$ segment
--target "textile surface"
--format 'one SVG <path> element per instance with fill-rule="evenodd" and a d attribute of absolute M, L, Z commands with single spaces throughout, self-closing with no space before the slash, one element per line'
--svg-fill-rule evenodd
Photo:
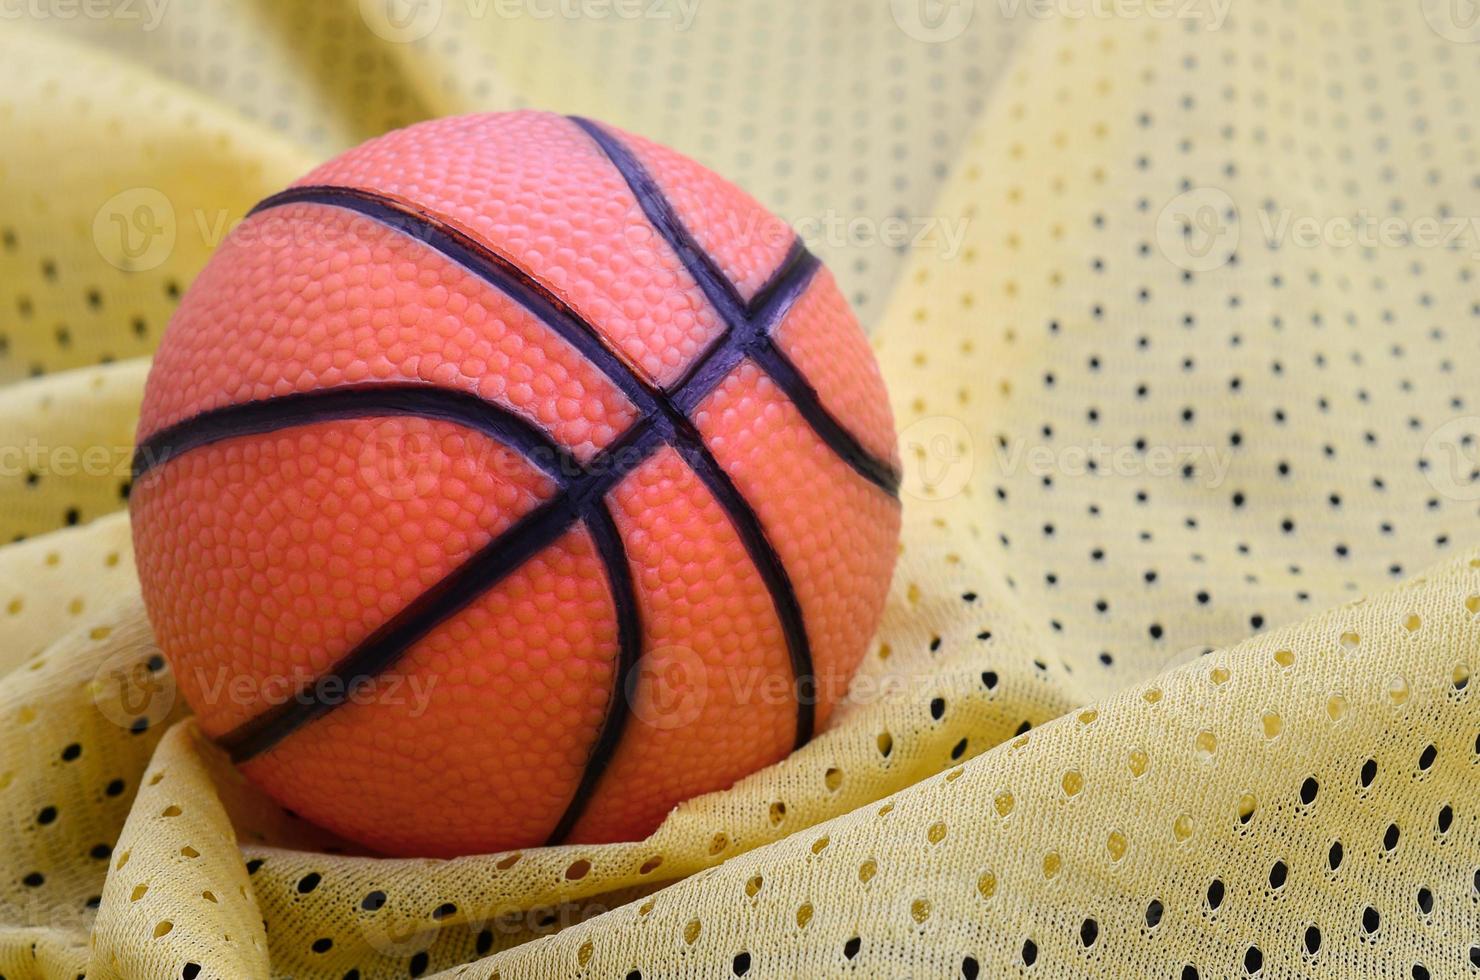
<path fill-rule="evenodd" d="M 0 977 L 28 978 L 723 977 L 1480 977 L 1480 501 L 1480 103 L 1480 23 L 1463 0 L 1189 0 L 918 3 L 913 0 L 611 0 L 36 3 L 7 7 L 0 42 L 0 582 Z M 147 361 L 179 297 L 226 231 L 255 203 L 331 155 L 387 129 L 436 115 L 534 106 L 605 119 L 691 154 L 789 219 L 834 272 L 869 332 L 888 381 L 906 467 L 903 545 L 883 624 L 843 706 L 810 745 L 730 789 L 682 804 L 648 841 L 429 861 L 367 856 L 268 803 L 198 733 L 149 634 L 134 575 L 126 509 L 130 451 Z"/>

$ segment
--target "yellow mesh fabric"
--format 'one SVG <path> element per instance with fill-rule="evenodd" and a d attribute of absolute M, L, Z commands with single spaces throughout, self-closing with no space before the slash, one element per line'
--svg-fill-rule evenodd
<path fill-rule="evenodd" d="M 1480 165 L 1474 129 L 1480 40 L 1461 3 L 1264 0 L 1156 4 L 832 2 L 306 4 L 262 1 L 116 5 L 105 18 L 34 4 L 0 31 L 0 357 L 0 451 L 0 496 L 0 563 L 0 976 L 15 978 L 906 976 L 1459 978 L 1480 975 L 1480 564 L 1477 485 Z M 672 144 L 736 179 L 807 232 L 870 328 L 891 387 L 907 469 L 903 551 L 883 624 L 845 707 L 810 746 L 729 790 L 683 804 L 647 842 L 430 861 L 363 857 L 261 799 L 195 730 L 144 625 L 129 549 L 124 458 L 148 355 L 177 297 L 232 219 L 317 160 L 384 128 L 432 114 L 519 105 L 593 114 Z"/>

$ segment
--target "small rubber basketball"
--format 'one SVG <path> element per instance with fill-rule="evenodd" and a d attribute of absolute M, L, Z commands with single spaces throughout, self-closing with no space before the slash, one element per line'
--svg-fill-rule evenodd
<path fill-rule="evenodd" d="M 155 634 L 200 725 L 266 793 L 300 815 L 380 853 L 441 856 L 541 845 L 643 838 L 682 800 L 726 786 L 793 751 L 824 724 L 876 630 L 898 545 L 896 438 L 882 380 L 865 338 L 831 276 L 790 230 L 740 190 L 675 152 L 604 124 L 539 112 L 445 118 L 391 133 L 343 154 L 257 206 L 222 244 L 182 300 L 157 354 L 143 400 L 131 508 L 140 579 Z"/>

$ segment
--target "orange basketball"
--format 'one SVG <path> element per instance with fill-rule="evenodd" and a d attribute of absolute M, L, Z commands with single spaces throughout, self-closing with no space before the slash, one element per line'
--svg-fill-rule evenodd
<path fill-rule="evenodd" d="M 442 119 L 391 133 L 341 155 L 256 207 L 222 244 L 187 294 L 162 341 L 144 396 L 131 507 L 139 573 L 155 633 L 200 724 L 269 795 L 306 818 L 385 854 L 452 855 L 567 841 L 595 842 L 644 837 L 678 801 L 726 786 L 803 744 L 826 719 L 875 631 L 898 545 L 898 468 L 891 417 L 877 364 L 832 277 L 784 226 L 738 189 L 669 149 L 591 121 L 525 112 Z"/>

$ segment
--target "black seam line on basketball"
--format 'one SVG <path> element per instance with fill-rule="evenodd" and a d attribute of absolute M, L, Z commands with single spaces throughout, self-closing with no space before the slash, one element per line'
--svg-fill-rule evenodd
<path fill-rule="evenodd" d="M 291 188 L 263 200 L 248 213 L 252 216 L 273 208 L 300 203 L 320 204 L 353 211 L 379 222 L 445 256 L 503 292 L 579 352 L 632 401 L 638 401 L 644 389 L 634 368 L 606 343 L 594 329 L 562 299 L 518 265 L 484 245 L 435 214 L 372 191 L 335 185 L 308 185 Z"/>
<path fill-rule="evenodd" d="M 750 355 L 788 396 L 799 412 L 818 436 L 846 463 L 859 474 L 892 496 L 897 497 L 901 477 L 894 469 L 871 454 L 823 405 L 815 389 L 785 353 L 773 343 L 767 342 L 757 345 Z"/>
<path fill-rule="evenodd" d="M 748 317 L 749 312 L 736 286 L 719 268 L 713 259 L 686 229 L 672 204 L 651 175 L 622 142 L 610 134 L 599 124 L 587 118 L 572 115 L 571 121 L 587 133 L 625 181 L 648 221 L 661 238 L 668 244 L 714 306 L 724 322 L 732 326 Z"/>
<path fill-rule="evenodd" d="M 747 328 L 765 342 L 757 341 L 756 348 L 775 347 L 770 337 L 773 322 L 760 331 L 754 330 L 755 306 L 746 304 L 734 286 L 679 218 L 674 207 L 650 173 L 623 142 L 606 131 L 600 124 L 582 117 L 570 118 L 594 140 L 625 180 L 648 219 L 673 250 L 731 330 Z M 891 465 L 871 455 L 835 416 L 823 405 L 815 390 L 794 367 L 776 376 L 770 369 L 778 364 L 774 358 L 760 356 L 755 359 L 794 403 L 821 440 L 861 476 L 896 498 L 901 477 Z M 801 242 L 795 241 L 781 269 L 798 260 Z M 769 283 L 752 299 L 764 301 Z"/>
<path fill-rule="evenodd" d="M 767 292 L 764 305 L 758 308 L 754 317 L 739 324 L 728 326 L 720 340 L 694 362 L 673 388 L 671 397 L 678 414 L 687 418 L 704 398 L 743 360 L 766 340 L 766 335 L 774 324 L 785 318 L 808 287 L 822 265 L 811 253 L 799 252 L 796 261 L 787 264 L 784 274 L 776 277 Z"/>
<path fill-rule="evenodd" d="M 594 458 L 582 477 L 519 519 L 380 626 L 320 676 L 300 686 L 292 696 L 267 709 L 216 739 L 236 762 L 244 762 L 268 750 L 299 729 L 341 705 L 343 698 L 323 699 L 326 683 L 333 680 L 333 690 L 346 691 L 394 666 L 410 647 L 521 567 L 529 559 L 547 547 L 600 504 L 603 495 L 665 443 L 671 434 L 661 425 L 633 426 Z"/>
<path fill-rule="evenodd" d="M 802 610 L 789 575 L 753 508 L 712 454 L 689 416 L 693 408 L 728 375 L 730 369 L 791 310 L 821 265 L 795 242 L 784 260 L 749 306 L 743 303 L 736 288 L 686 230 L 662 191 L 625 148 L 592 121 L 572 116 L 572 122 L 586 132 L 626 182 L 655 231 L 670 245 L 722 318 L 725 329 L 668 399 L 658 398 L 672 417 L 680 437 L 673 445 L 723 508 L 769 593 L 787 647 L 797 704 L 793 744 L 798 748 L 807 742 L 815 729 L 815 701 L 801 687 L 813 678 L 814 664 Z"/>
<path fill-rule="evenodd" d="M 780 291 L 796 272 L 799 265 L 810 263 L 814 266 L 820 266 L 820 262 L 806 248 L 799 237 L 794 240 L 782 262 L 756 292 L 746 307 L 747 316 L 752 318 L 768 304 L 776 293 Z"/>
<path fill-rule="evenodd" d="M 899 474 L 870 454 L 845 427 L 823 407 L 815 389 L 797 367 L 772 340 L 761 324 L 752 322 L 753 330 L 738 342 L 728 344 L 718 357 L 699 362 L 691 376 L 675 393 L 674 402 L 685 416 L 692 412 L 704 395 L 744 357 L 749 357 L 786 393 L 798 412 L 829 448 L 858 474 L 897 499 L 900 482 Z M 775 291 L 775 308 L 789 310 L 821 263 L 808 254 L 784 280 L 778 280 Z M 696 382 L 690 388 L 688 380 Z M 691 392 L 701 394 L 696 399 Z"/>
<path fill-rule="evenodd" d="M 596 328 L 520 269 L 423 209 L 414 209 L 379 195 L 335 186 L 310 186 L 282 192 L 253 209 L 253 213 L 281 204 L 306 202 L 347 207 L 394 227 L 448 256 L 505 291 L 584 354 L 650 418 L 666 417 L 675 438 L 670 440 L 692 466 L 710 474 L 704 481 L 714 493 L 717 473 L 732 491 L 733 487 L 687 414 L 788 313 L 821 266 L 797 241 L 749 307 L 743 305 L 736 290 L 690 237 L 685 267 L 703 266 L 707 297 L 728 304 L 720 309 L 726 330 L 695 363 L 672 396 L 651 384 L 607 348 Z M 767 538 L 757 515 L 741 493 L 735 491 L 718 498 L 769 591 L 784 635 L 798 686 L 813 674 L 810 643 L 790 579 Z M 798 691 L 797 746 L 805 743 L 814 728 L 815 706 Z M 667 241 L 678 221 L 669 208 L 670 228 L 656 228 Z M 721 370 L 705 369 L 717 361 Z"/>
<path fill-rule="evenodd" d="M 784 563 L 770 542 L 758 520 L 734 522 L 735 530 L 772 597 L 775 610 L 788 648 L 798 706 L 794 736 L 794 748 L 800 748 L 810 740 L 815 728 L 815 696 L 801 688 L 806 683 L 816 684 L 803 613 Z M 691 447 L 680 442 L 678 450 L 721 506 L 730 514 L 749 509 L 743 496 L 723 468 L 707 455 L 692 452 Z M 791 642 L 796 637 L 802 638 L 803 642 Z"/>
<path fill-rule="evenodd" d="M 687 443 L 686 459 L 707 459 L 722 473 L 682 406 L 697 404 L 726 374 L 707 369 L 713 362 L 738 363 L 747 334 L 730 328 L 703 353 L 680 389 L 670 398 L 637 375 L 603 343 L 595 329 L 519 269 L 434 216 L 372 193 L 345 188 L 315 186 L 290 189 L 259 204 L 252 213 L 292 203 L 315 203 L 355 210 L 435 249 L 501 289 L 514 282 L 516 302 L 530 297 L 528 309 L 581 351 L 647 414 L 595 457 L 583 478 L 566 483 L 556 502 L 576 520 L 591 503 L 664 444 Z M 448 583 L 484 582 L 485 591 L 510 572 L 484 553 L 528 525 L 521 521 L 430 589 L 458 601 L 423 604 L 394 633 L 404 645 L 399 651 L 365 641 L 336 663 L 329 674 L 340 679 L 373 676 L 396 662 L 409 647 L 482 593 L 472 588 L 448 589 Z M 220 739 L 239 761 L 265 751 L 299 728 L 338 705 L 320 703 L 310 689 Z M 784 268 L 778 270 L 754 313 L 755 323 L 771 325 L 785 316 L 819 267 L 814 257 L 795 251 Z M 767 576 L 764 552 L 750 554 L 769 590 L 787 641 L 788 652 L 799 678 L 811 676 L 811 659 L 805 629 L 786 629 L 787 579 Z M 743 542 L 765 539 L 758 519 L 741 495 L 726 509 Z M 797 733 L 812 731 L 813 706 L 799 696 Z M 570 523 L 547 528 L 541 547 L 558 537 Z M 744 524 L 753 525 L 749 533 L 738 530 Z"/>
<path fill-rule="evenodd" d="M 580 517 L 559 496 L 540 506 L 488 543 L 444 578 L 423 592 L 371 634 L 327 672 L 298 688 L 293 694 L 216 739 L 236 763 L 244 762 L 267 750 L 302 727 L 337 707 L 341 698 L 326 699 L 326 681 L 336 681 L 335 690 L 348 692 L 394 665 L 410 646 L 422 638 L 438 623 L 471 603 L 564 533 Z"/>
<path fill-rule="evenodd" d="M 618 651 L 610 697 L 602 727 L 591 749 L 579 783 L 561 817 L 547 840 L 547 846 L 563 842 L 585 811 L 626 730 L 643 643 L 643 629 L 639 606 L 623 539 L 605 502 L 597 501 L 586 512 L 585 524 L 604 566 L 616 619 Z"/>
<path fill-rule="evenodd" d="M 250 401 L 207 410 L 153 434 L 137 446 L 132 463 L 133 480 L 191 450 L 238 437 L 269 433 L 328 421 L 403 416 L 449 422 L 482 433 L 507 446 L 562 485 L 583 471 L 577 460 L 545 432 L 512 411 L 470 393 L 419 383 L 378 382 L 353 384 Z"/>

